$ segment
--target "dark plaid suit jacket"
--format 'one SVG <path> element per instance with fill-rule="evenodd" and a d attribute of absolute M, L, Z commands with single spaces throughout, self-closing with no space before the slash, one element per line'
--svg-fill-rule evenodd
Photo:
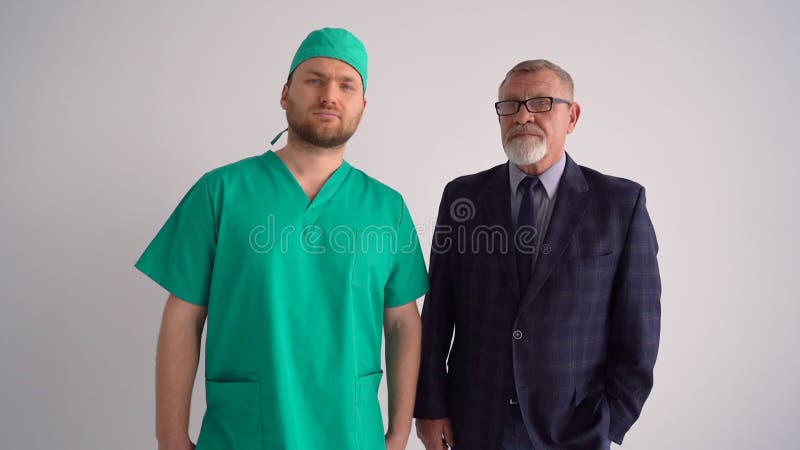
<path fill-rule="evenodd" d="M 431 289 L 426 296 L 422 314 L 423 326 L 422 359 L 415 412 L 417 418 L 451 418 L 458 450 L 497 450 L 511 399 L 517 398 L 528 432 L 536 449 L 602 449 L 605 437 L 621 444 L 624 435 L 638 417 L 651 390 L 660 330 L 660 280 L 656 257 L 658 244 L 645 204 L 644 188 L 632 181 L 608 176 L 578 165 L 568 156 L 552 217 L 528 286 L 518 286 L 514 234 L 511 220 L 508 164 L 451 181 L 444 190 L 430 260 Z"/>

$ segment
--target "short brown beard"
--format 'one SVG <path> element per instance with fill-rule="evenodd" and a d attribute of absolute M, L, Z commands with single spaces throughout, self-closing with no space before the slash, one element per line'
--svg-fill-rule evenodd
<path fill-rule="evenodd" d="M 293 103 L 287 99 L 289 106 L 286 110 L 286 116 L 289 128 L 297 138 L 314 146 L 322 148 L 335 148 L 340 147 L 346 143 L 352 136 L 355 132 L 360 121 L 360 116 L 356 118 L 352 129 L 347 129 L 345 123 L 342 123 L 343 126 L 340 132 L 330 135 L 324 135 L 317 132 L 310 121 L 303 121 L 295 118 L 289 111 L 295 109 Z"/>
<path fill-rule="evenodd" d="M 342 130 L 341 132 L 328 136 L 317 133 L 312 124 L 306 122 L 294 121 L 287 113 L 287 120 L 289 125 L 289 129 L 301 140 L 318 147 L 325 148 L 334 148 L 339 147 L 346 143 L 357 129 L 347 130 Z"/>

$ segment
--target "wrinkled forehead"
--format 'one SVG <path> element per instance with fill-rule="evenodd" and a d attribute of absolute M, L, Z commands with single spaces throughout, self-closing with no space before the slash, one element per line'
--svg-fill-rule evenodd
<path fill-rule="evenodd" d="M 505 80 L 498 93 L 500 100 L 513 99 L 523 99 L 538 96 L 550 96 L 567 98 L 571 98 L 571 94 L 567 85 L 556 73 L 548 69 L 543 69 L 533 72 L 525 72 L 512 74 Z"/>

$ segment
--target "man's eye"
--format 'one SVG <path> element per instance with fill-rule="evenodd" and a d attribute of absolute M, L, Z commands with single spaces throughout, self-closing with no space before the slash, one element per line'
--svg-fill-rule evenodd
<path fill-rule="evenodd" d="M 319 84 L 321 81 L 318 79 L 309 79 L 307 82 L 310 84 Z"/>
<path fill-rule="evenodd" d="M 350 91 L 354 90 L 354 89 L 353 85 L 345 83 L 341 85 L 342 89 L 346 91 Z"/>

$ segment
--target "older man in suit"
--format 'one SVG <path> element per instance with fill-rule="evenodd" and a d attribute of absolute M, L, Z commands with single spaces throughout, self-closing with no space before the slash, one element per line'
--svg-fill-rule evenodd
<path fill-rule="evenodd" d="M 574 130 L 582 109 L 573 99 L 573 81 L 567 72 L 547 60 L 524 61 L 510 70 L 501 84 L 497 109 L 503 146 L 509 162 L 479 173 L 458 178 L 447 184 L 442 197 L 430 263 L 431 288 L 423 307 L 423 350 L 415 413 L 417 433 L 428 450 L 454 447 L 459 450 L 608 449 L 611 441 L 619 443 L 637 418 L 651 390 L 660 330 L 660 281 L 656 257 L 658 248 L 654 230 L 646 209 L 644 188 L 629 180 L 608 176 L 576 164 L 565 152 L 566 136 Z"/>

